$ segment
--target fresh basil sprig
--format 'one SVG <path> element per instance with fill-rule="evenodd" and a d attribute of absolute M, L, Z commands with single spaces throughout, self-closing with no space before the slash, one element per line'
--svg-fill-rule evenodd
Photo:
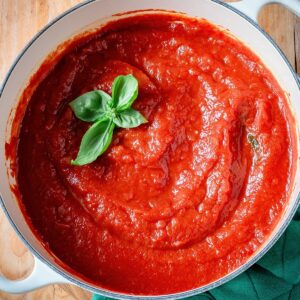
<path fill-rule="evenodd" d="M 138 80 L 132 75 L 121 76 L 115 78 L 112 87 L 112 97 L 103 91 L 97 90 L 85 93 L 69 103 L 76 117 L 85 122 L 93 122 L 93 125 L 87 130 L 82 139 L 78 154 L 76 160 L 71 160 L 71 164 L 74 165 L 81 166 L 93 162 L 102 154 L 107 150 L 112 140 L 113 133 L 115 126 L 123 128 L 133 128 L 147 122 L 147 121 L 142 114 L 131 107 L 138 95 Z"/>

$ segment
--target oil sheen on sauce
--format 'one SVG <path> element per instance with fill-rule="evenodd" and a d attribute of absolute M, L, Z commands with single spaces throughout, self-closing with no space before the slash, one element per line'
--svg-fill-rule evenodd
<path fill-rule="evenodd" d="M 41 240 L 61 261 L 83 277 L 102 287 L 115 291 L 147 295 L 173 293 L 202 286 L 224 276 L 244 263 L 255 253 L 268 237 L 281 217 L 289 198 L 295 165 L 295 130 L 285 95 L 273 77 L 260 60 L 248 48 L 219 28 L 203 20 L 157 13 L 127 18 L 113 22 L 96 32 L 72 42 L 53 64 L 44 64 L 42 72 L 47 73 L 38 84 L 28 102 L 16 145 L 16 170 L 20 201 L 30 223 Z M 133 74 L 139 81 L 139 95 L 134 105 L 150 122 L 135 129 L 117 129 L 107 152 L 93 163 L 82 167 L 70 166 L 70 160 L 75 158 L 83 135 L 89 125 L 75 118 L 68 103 L 83 93 L 95 89 L 100 89 L 110 93 L 115 76 Z M 252 147 L 249 136 L 257 141 L 259 147 Z M 31 82 L 37 82 L 38 72 Z"/>

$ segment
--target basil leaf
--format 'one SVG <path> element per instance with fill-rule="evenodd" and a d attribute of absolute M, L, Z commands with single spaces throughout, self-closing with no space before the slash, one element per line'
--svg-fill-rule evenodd
<path fill-rule="evenodd" d="M 100 90 L 96 90 L 94 91 L 88 92 L 80 96 L 68 104 L 71 106 L 71 107 L 77 118 L 83 121 L 89 122 L 93 122 L 98 120 L 104 117 L 106 112 L 107 108 L 106 109 L 108 103 L 111 99 L 110 95 L 109 95 L 104 92 Z"/>
<path fill-rule="evenodd" d="M 248 141 L 251 145 L 251 147 L 255 150 L 257 150 L 259 148 L 259 144 L 257 140 L 252 134 L 248 133 L 247 137 Z"/>
<path fill-rule="evenodd" d="M 130 75 L 125 76 L 121 75 L 123 76 L 119 76 L 114 80 L 112 88 L 112 107 L 117 109 L 118 113 L 125 110 L 129 108 L 137 97 L 138 95 L 138 82 L 136 78 L 134 76 Z"/>
<path fill-rule="evenodd" d="M 131 108 L 119 113 L 113 120 L 113 121 L 118 127 L 125 128 L 134 128 L 144 123 L 146 123 L 148 122 L 142 114 L 135 110 Z"/>
<path fill-rule="evenodd" d="M 115 126 L 111 119 L 103 119 L 95 123 L 87 130 L 82 139 L 79 151 L 76 159 L 71 161 L 71 164 L 74 165 L 81 166 L 92 162 L 96 160 L 100 155 L 106 151 L 112 140 L 113 132 Z"/>

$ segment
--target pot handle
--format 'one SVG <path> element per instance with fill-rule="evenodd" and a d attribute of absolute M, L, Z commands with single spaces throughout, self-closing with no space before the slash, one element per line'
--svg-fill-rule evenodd
<path fill-rule="evenodd" d="M 277 3 L 281 4 L 285 6 L 292 11 L 297 15 L 300 17 L 300 0 L 241 0 L 243 1 L 227 3 L 228 4 L 244 13 L 245 14 L 256 22 L 257 22 L 257 17 L 260 10 L 263 6 L 269 3 Z"/>
<path fill-rule="evenodd" d="M 32 271 L 30 275 L 23 279 L 19 280 L 11 280 L 7 279 L 0 275 L 0 290 L 12 294 L 25 293 L 43 287 L 47 285 L 58 283 L 69 283 L 67 279 L 64 278 L 51 269 L 34 256 L 34 266 Z"/>

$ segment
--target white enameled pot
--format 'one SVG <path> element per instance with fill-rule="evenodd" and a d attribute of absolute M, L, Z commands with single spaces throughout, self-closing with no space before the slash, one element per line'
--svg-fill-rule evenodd
<path fill-rule="evenodd" d="M 114 298 L 123 299 L 131 299 L 135 296 L 111 292 L 100 288 L 87 282 L 59 266 L 56 262 L 54 257 L 47 252 L 28 226 L 13 194 L 10 189 L 10 184 L 16 180 L 8 175 L 9 162 L 5 157 L 5 142 L 10 140 L 11 122 L 20 94 L 28 82 L 30 77 L 42 62 L 44 58 L 60 44 L 74 35 L 105 23 L 114 14 L 132 11 L 150 9 L 158 9 L 182 12 L 192 16 L 203 18 L 230 30 L 230 32 L 252 49 L 272 72 L 283 89 L 288 93 L 291 107 L 294 113 L 296 121 L 300 123 L 300 83 L 284 55 L 273 41 L 259 27 L 256 22 L 257 13 L 262 6 L 269 2 L 281 3 L 300 15 L 300 0 L 249 0 L 228 4 L 215 0 L 89 0 L 78 5 L 57 18 L 35 36 L 18 57 L 9 72 L 0 91 L 0 110 L 1 114 L 0 123 L 0 186 L 1 202 L 4 211 L 18 235 L 35 256 L 35 265 L 33 271 L 27 278 L 17 281 L 10 281 L 0 276 L 0 290 L 12 293 L 23 293 L 52 283 L 71 283 L 93 292 Z M 236 270 L 215 282 L 196 289 L 176 294 L 159 296 L 147 296 L 148 299 L 175 299 L 195 295 L 221 285 L 247 269 L 266 253 L 277 240 L 286 228 L 299 204 L 300 178 L 299 158 L 298 158 L 295 182 L 290 200 L 285 212 L 270 238 L 264 244 L 247 262 Z M 298 139 L 298 154 L 299 152 L 299 137 Z"/>

